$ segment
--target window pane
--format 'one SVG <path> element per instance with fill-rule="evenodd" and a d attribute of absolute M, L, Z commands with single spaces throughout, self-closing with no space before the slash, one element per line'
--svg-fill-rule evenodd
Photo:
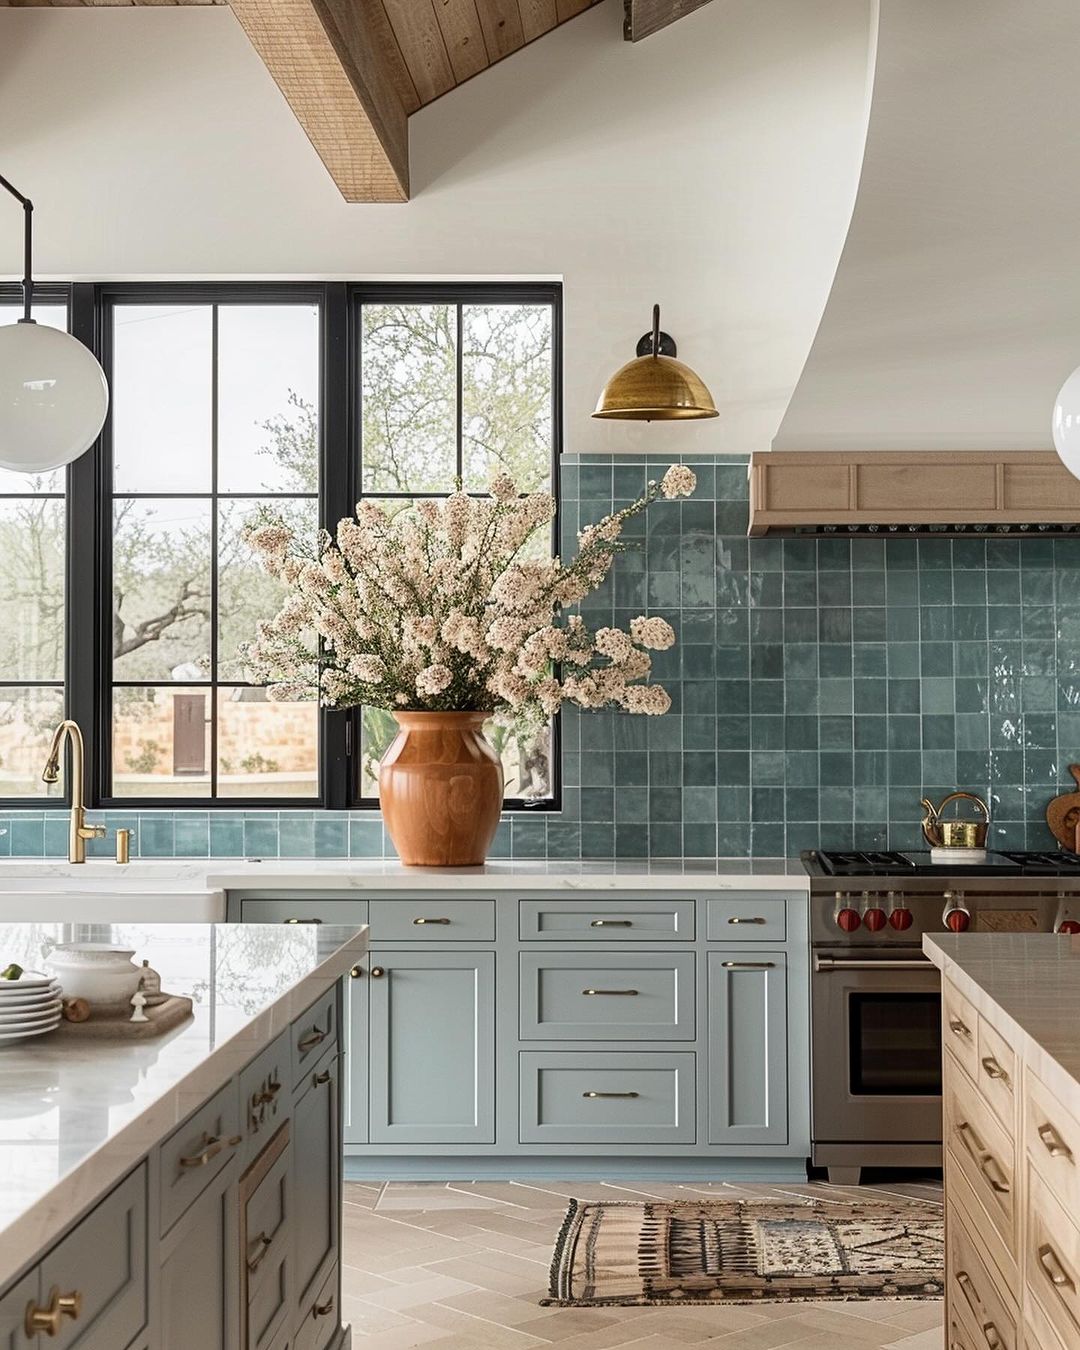
<path fill-rule="evenodd" d="M 123 680 L 187 680 L 208 678 L 211 637 L 210 607 L 211 601 L 211 504 L 204 500 L 118 499 L 114 508 L 113 649 L 115 678 Z"/>
<path fill-rule="evenodd" d="M 282 605 L 288 590 L 283 583 L 270 577 L 240 535 L 244 526 L 258 517 L 261 508 L 268 507 L 306 537 L 314 550 L 318 521 L 318 504 L 313 499 L 276 499 L 269 501 L 254 499 L 226 499 L 219 502 L 218 589 L 218 676 L 224 679 L 247 680 L 248 674 L 239 651 L 240 647 L 255 640 L 257 621 L 273 617 Z"/>
<path fill-rule="evenodd" d="M 121 493 L 205 492 L 211 488 L 212 309 L 208 306 L 120 305 L 114 310 L 113 365 L 111 385 L 114 490 Z"/>
<path fill-rule="evenodd" d="M 318 491 L 318 421 L 319 347 L 318 308 L 313 305 L 222 305 L 218 314 L 218 489 L 223 492 L 283 492 L 314 493 Z"/>
<path fill-rule="evenodd" d="M 209 689 L 159 688 L 120 688 L 113 690 L 113 793 L 117 796 L 207 797 L 210 792 L 210 716 L 212 693 Z"/>
<path fill-rule="evenodd" d="M 549 306 L 491 305 L 463 307 L 462 340 L 464 481 L 467 490 L 484 492 L 497 472 L 508 472 L 524 492 L 549 487 L 552 449 L 552 381 L 551 310 Z"/>
<path fill-rule="evenodd" d="M 439 305 L 368 305 L 362 311 L 361 379 L 362 389 L 362 491 L 367 492 L 418 492 L 451 490 L 456 472 L 456 417 L 457 401 L 456 306 Z"/>
<path fill-rule="evenodd" d="M 318 708 L 315 702 L 282 703 L 268 701 L 265 690 L 253 688 L 223 688 L 218 691 L 218 796 L 279 798 L 315 797 L 318 793 Z"/>
<path fill-rule="evenodd" d="M 61 796 L 63 784 L 47 785 L 40 780 L 53 730 L 64 717 L 64 697 L 62 688 L 0 688 L 0 797 L 36 797 Z"/>
<path fill-rule="evenodd" d="M 0 469 L 0 494 L 17 493 L 63 493 L 65 489 L 65 470 L 59 469 L 36 475 L 27 475 Z M 31 312 L 35 322 L 65 330 L 69 327 L 66 305 L 33 305 Z M 0 303 L 0 325 L 18 322 L 22 315 L 22 304 Z"/>
<path fill-rule="evenodd" d="M 62 681 L 64 676 L 65 522 L 63 499 L 49 498 L 0 499 L 0 680 Z"/>

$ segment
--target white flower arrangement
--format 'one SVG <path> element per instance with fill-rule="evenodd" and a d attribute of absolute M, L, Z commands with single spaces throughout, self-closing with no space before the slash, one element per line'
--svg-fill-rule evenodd
<path fill-rule="evenodd" d="M 497 476 L 486 499 L 457 491 L 441 502 L 429 499 L 391 515 L 370 500 L 359 503 L 355 517 L 341 520 L 334 539 L 323 531 L 312 550 L 281 518 L 264 518 L 244 532 L 269 574 L 284 582 L 291 592 L 277 616 L 258 625 L 258 635 L 246 653 L 253 680 L 269 684 L 269 697 L 282 701 L 316 697 L 327 707 L 375 706 L 394 711 L 471 711 L 547 717 L 568 700 L 586 709 L 614 705 L 632 713 L 659 715 L 671 708 L 670 696 L 660 684 L 648 683 L 652 651 L 670 649 L 676 636 L 662 616 L 635 617 L 628 629 L 603 628 L 590 632 L 580 614 L 569 612 L 604 582 L 615 556 L 626 548 L 623 525 L 658 498 L 689 497 L 697 483 L 688 467 L 675 464 L 633 503 L 580 532 L 578 556 L 566 566 L 557 558 L 530 558 L 525 545 L 555 514 L 555 499 L 545 492 L 521 496 L 509 476 Z"/>

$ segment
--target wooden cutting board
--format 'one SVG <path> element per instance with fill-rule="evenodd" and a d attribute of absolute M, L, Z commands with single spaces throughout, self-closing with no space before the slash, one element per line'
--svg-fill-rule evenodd
<path fill-rule="evenodd" d="M 1075 850 L 1077 843 L 1077 827 L 1080 823 L 1080 790 L 1070 792 L 1062 794 L 1051 800 L 1046 809 L 1046 817 L 1049 828 L 1061 845 L 1070 851 Z M 1070 764 L 1068 768 L 1080 789 L 1080 764 Z"/>

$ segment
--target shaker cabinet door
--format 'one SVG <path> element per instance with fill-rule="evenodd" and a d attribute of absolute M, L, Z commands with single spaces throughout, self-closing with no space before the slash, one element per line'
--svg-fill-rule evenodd
<path fill-rule="evenodd" d="M 337 1263 L 341 1220 L 339 1209 L 341 1156 L 340 1119 L 341 1058 L 336 1050 L 327 1053 L 309 1072 L 299 1087 L 293 1115 L 293 1164 L 295 1284 L 298 1318 L 310 1315 L 311 1302 Z"/>
<path fill-rule="evenodd" d="M 226 1167 L 188 1210 L 161 1244 L 160 1295 L 160 1350 L 233 1350 L 239 1341 L 238 1205 L 234 1167 Z"/>
<path fill-rule="evenodd" d="M 787 1021 L 786 956 L 774 949 L 753 950 L 742 947 L 708 952 L 708 1140 L 714 1144 L 784 1144 L 788 1136 L 787 1070 Z"/>
<path fill-rule="evenodd" d="M 370 1142 L 382 1144 L 465 1144 L 494 1142 L 494 1033 L 495 957 L 493 952 L 420 951 L 399 949 L 373 952 L 370 987 Z"/>

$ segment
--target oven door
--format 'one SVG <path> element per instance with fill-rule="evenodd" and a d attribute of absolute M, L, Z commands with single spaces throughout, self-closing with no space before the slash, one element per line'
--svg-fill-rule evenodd
<path fill-rule="evenodd" d="M 941 1078 L 942 1064 L 940 975 L 916 948 L 902 954 L 894 950 L 881 954 L 849 948 L 814 950 L 812 985 L 812 1073 L 813 1135 L 815 1142 L 936 1143 L 942 1140 Z"/>

